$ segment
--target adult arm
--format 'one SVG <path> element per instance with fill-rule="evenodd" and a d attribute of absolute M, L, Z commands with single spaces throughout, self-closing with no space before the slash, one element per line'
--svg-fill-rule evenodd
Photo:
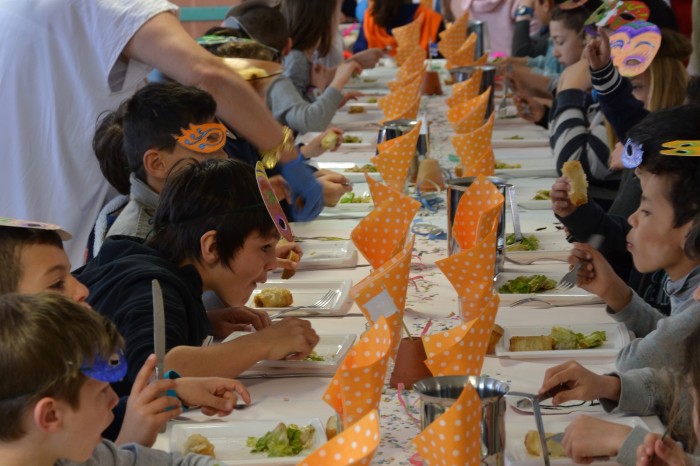
<path fill-rule="evenodd" d="M 183 84 L 199 87 L 213 95 L 217 103 L 218 113 L 225 122 L 261 150 L 275 149 L 283 140 L 282 129 L 251 86 L 236 73 L 229 68 L 222 59 L 208 52 L 194 41 L 184 29 L 175 15 L 168 11 L 155 16 L 145 23 L 134 35 L 123 50 L 124 55 L 130 59 L 135 59 L 159 69 L 165 74 Z M 294 150 L 282 154 L 282 161 L 291 161 L 297 156 Z"/>

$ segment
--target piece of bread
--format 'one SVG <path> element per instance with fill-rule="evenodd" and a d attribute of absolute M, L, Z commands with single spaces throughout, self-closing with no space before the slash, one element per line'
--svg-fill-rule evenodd
<path fill-rule="evenodd" d="M 554 344 L 553 338 L 549 335 L 542 335 L 538 336 L 515 336 L 511 337 L 510 342 L 509 351 L 536 351 L 553 350 Z"/>
<path fill-rule="evenodd" d="M 321 147 L 326 150 L 332 149 L 336 146 L 338 138 L 338 134 L 334 131 L 330 131 L 321 139 Z"/>
<path fill-rule="evenodd" d="M 495 350 L 496 346 L 500 340 L 504 333 L 504 329 L 498 324 L 494 324 L 490 337 L 487 349 L 487 354 L 495 354 Z"/>
<path fill-rule="evenodd" d="M 295 275 L 296 271 L 296 269 L 284 269 L 281 275 L 282 280 L 283 279 L 288 279 Z M 299 261 L 299 257 L 297 253 L 295 251 L 291 250 L 288 254 L 287 259 L 294 262 L 298 262 Z"/>
<path fill-rule="evenodd" d="M 215 448 L 213 444 L 205 437 L 199 434 L 191 434 L 187 439 L 184 445 L 184 449 L 183 454 L 192 453 L 209 456 L 215 459 Z"/>
<path fill-rule="evenodd" d="M 256 79 L 261 78 L 269 76 L 268 75 L 267 71 L 261 68 L 253 67 L 248 67 L 250 68 L 236 69 L 236 71 L 243 79 L 248 80 Z"/>
<path fill-rule="evenodd" d="M 337 414 L 333 414 L 328 419 L 325 427 L 325 431 L 327 440 L 330 440 L 337 435 L 340 422 L 339 418 Z"/>
<path fill-rule="evenodd" d="M 564 162 L 562 169 L 562 174 L 568 178 L 569 182 L 569 189 L 568 193 L 570 200 L 573 205 L 578 206 L 588 203 L 588 194 L 587 196 L 588 183 L 580 161 L 576 160 Z"/>
<path fill-rule="evenodd" d="M 526 450 L 531 456 L 542 456 L 541 444 L 538 432 L 533 430 L 527 432 L 524 442 Z M 549 433 L 545 433 L 546 442 L 547 448 L 550 458 L 566 457 L 564 449 L 561 443 L 550 439 L 547 439 L 554 434 Z"/>
<path fill-rule="evenodd" d="M 365 113 L 366 109 L 362 106 L 356 105 L 351 105 L 349 108 L 348 113 L 351 114 L 361 113 Z"/>
<path fill-rule="evenodd" d="M 289 307 L 293 302 L 293 298 L 289 289 L 272 287 L 263 289 L 258 294 L 254 296 L 254 303 L 256 307 L 272 308 L 279 307 Z"/>

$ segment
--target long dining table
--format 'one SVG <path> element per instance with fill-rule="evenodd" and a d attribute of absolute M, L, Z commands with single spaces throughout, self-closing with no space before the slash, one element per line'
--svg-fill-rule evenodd
<path fill-rule="evenodd" d="M 549 206 L 549 201 L 532 201 L 532 192 L 537 189 L 549 189 L 556 176 L 555 162 L 548 144 L 546 131 L 516 117 L 511 107 L 507 118 L 495 120 L 493 142 L 496 159 L 508 163 L 520 163 L 523 170 L 497 170 L 497 175 L 508 179 L 519 194 L 518 207 L 522 232 L 555 238 L 561 246 L 553 260 L 539 260 L 527 266 L 505 261 L 503 274 L 530 275 L 538 272 L 558 278 L 567 271 L 565 234 Z M 404 319 L 412 335 L 418 337 L 430 321 L 429 333 L 446 330 L 460 323 L 457 292 L 434 263 L 448 255 L 447 241 L 424 233 L 447 229 L 447 212 L 444 191 L 437 205 L 421 208 L 415 221 L 424 227 L 413 229 L 416 233 Z M 155 447 L 166 450 L 170 449 L 169 434 L 175 424 L 289 419 L 313 417 L 325 422 L 335 411 L 321 399 L 333 375 L 298 374 L 288 377 L 281 373 L 269 378 L 252 372 L 248 378 L 241 378 L 250 392 L 253 403 L 222 418 L 209 418 L 197 410 L 191 410 L 169 424 L 167 432 L 158 436 Z M 411 441 L 420 431 L 416 420 L 419 416 L 419 395 L 409 390 L 399 393 L 388 385 L 390 367 L 379 407 L 381 440 L 371 465 L 406 465 L 417 451 Z M 536 393 L 542 382 L 546 370 L 573 357 L 599 374 L 615 369 L 615 356 L 609 352 L 585 357 L 551 351 L 549 355 L 519 356 L 512 353 L 505 357 L 486 355 L 481 374 L 507 382 L 513 391 Z M 598 324 L 615 324 L 603 305 L 590 299 L 555 302 L 551 307 L 535 302 L 511 308 L 507 299 L 501 302 L 495 321 L 506 330 L 534 326 L 550 327 L 556 325 L 589 328 Z M 430 157 L 438 159 L 446 175 L 453 172 L 458 161 L 449 139 L 454 134 L 445 115 L 449 86 L 443 85 L 446 96 L 423 96 L 420 112 L 429 123 Z M 326 210 L 313 222 L 292 224 L 294 235 L 301 241 L 348 241 L 352 230 L 367 212 L 336 208 Z M 506 414 L 505 462 L 509 464 L 542 464 L 541 458 L 529 456 L 524 452 L 523 439 L 527 431 L 536 429 L 533 416 L 509 404 Z M 559 432 L 577 416 L 583 413 L 629 424 L 641 423 L 658 432 L 663 428 L 656 417 L 637 418 L 605 413 L 598 403 L 580 403 L 570 409 L 545 410 L 544 423 L 546 432 Z M 345 312 L 338 315 L 308 316 L 318 335 L 361 335 L 366 329 L 367 320 L 356 305 L 348 303 Z M 357 264 L 335 269 L 299 270 L 290 282 L 339 282 L 347 280 L 357 283 L 371 272 L 370 264 L 360 255 Z M 347 108 L 339 110 L 335 123 L 348 133 L 376 134 L 382 114 L 378 111 L 367 111 L 365 119 L 349 118 Z M 364 165 L 376 151 L 369 143 L 365 148 L 343 148 L 314 160 L 320 166 L 347 163 Z M 383 84 L 392 74 L 392 68 L 384 67 L 368 74 L 377 78 L 372 89 L 360 81 L 359 89 L 367 94 L 384 93 Z M 354 192 L 360 194 L 367 190 L 367 184 L 354 182 Z M 507 212 L 507 230 L 512 231 L 511 215 Z M 448 74 L 437 64 L 432 64 L 445 78 Z M 569 464 L 570 459 L 556 459 L 555 464 Z M 270 274 L 269 280 L 279 279 L 279 272 Z M 496 96 L 496 107 L 502 99 Z"/>

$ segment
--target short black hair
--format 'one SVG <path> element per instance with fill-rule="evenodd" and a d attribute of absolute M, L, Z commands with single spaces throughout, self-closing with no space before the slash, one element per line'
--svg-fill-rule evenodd
<path fill-rule="evenodd" d="M 641 144 L 643 155 L 640 167 L 651 174 L 666 176 L 672 179 L 671 191 L 667 194 L 674 210 L 674 227 L 679 227 L 691 221 L 700 214 L 700 156 L 670 156 L 659 153 L 665 149 L 662 144 L 678 140 L 700 140 L 700 106 L 694 105 L 685 105 L 656 111 L 649 114 L 628 132 L 628 136 L 632 141 Z"/>
<path fill-rule="evenodd" d="M 576 8 L 570 9 L 563 9 L 558 5 L 553 8 L 551 15 L 551 21 L 561 21 L 566 29 L 582 32 L 586 21 L 591 15 L 601 4 L 600 0 L 588 0 L 586 3 Z"/>
<path fill-rule="evenodd" d="M 107 113 L 99 122 L 93 141 L 93 147 L 103 173 L 109 182 L 122 194 L 129 194 L 129 173 L 133 172 L 142 181 L 146 182 L 146 174 L 143 165 L 143 154 L 150 149 L 173 151 L 177 142 L 173 136 L 178 135 L 191 124 L 200 124 L 210 122 L 216 113 L 216 102 L 210 94 L 198 88 L 173 82 L 158 82 L 148 84 L 122 103 L 116 111 Z"/>
<path fill-rule="evenodd" d="M 247 237 L 252 233 L 257 232 L 264 236 L 276 235 L 275 226 L 264 204 L 256 179 L 254 169 L 245 163 L 232 159 L 210 159 L 200 163 L 184 161 L 184 167 L 177 165 L 166 180 L 154 218 L 154 234 L 147 241 L 150 246 L 159 251 L 174 264 L 179 264 L 186 260 L 202 261 L 200 239 L 207 231 L 216 230 L 217 252 L 222 265 L 227 266 L 230 260 L 242 248 Z"/>

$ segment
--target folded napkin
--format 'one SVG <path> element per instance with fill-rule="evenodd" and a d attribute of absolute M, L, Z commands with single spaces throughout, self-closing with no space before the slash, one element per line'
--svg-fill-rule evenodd
<path fill-rule="evenodd" d="M 400 93 L 410 96 L 414 96 L 418 94 L 426 72 L 427 65 L 424 63 L 408 74 L 402 79 L 398 79 L 398 74 L 396 81 L 387 82 L 387 87 L 389 87 L 391 94 Z M 379 103 L 383 100 L 383 98 L 378 101 L 378 105 L 382 108 L 382 104 Z"/>
<path fill-rule="evenodd" d="M 420 33 L 423 20 L 423 17 L 418 17 L 413 21 L 403 26 L 397 27 L 392 29 L 391 33 L 397 42 L 400 50 L 402 48 L 411 48 L 420 43 Z"/>
<path fill-rule="evenodd" d="M 472 160 L 477 160 L 487 152 L 492 150 L 492 146 L 491 142 L 492 138 L 494 121 L 494 114 L 492 113 L 488 120 L 481 126 L 475 130 L 468 133 L 455 135 L 451 137 L 451 142 L 454 147 L 457 154 L 462 161 L 466 168 L 465 162 Z"/>
<path fill-rule="evenodd" d="M 418 121 L 409 132 L 394 138 L 386 140 L 378 144 L 377 149 L 378 153 L 386 152 L 391 148 L 397 147 L 397 150 L 408 152 L 416 149 L 418 138 L 419 138 L 422 121 Z"/>
<path fill-rule="evenodd" d="M 481 430 L 480 423 L 482 414 L 482 404 L 477 392 L 469 382 L 454 404 L 443 414 L 421 432 L 413 441 L 423 459 L 424 463 L 430 466 L 437 465 L 462 465 L 477 466 L 481 464 Z"/>
<path fill-rule="evenodd" d="M 347 427 L 378 407 L 384 384 L 391 346 L 391 334 L 389 325 L 384 317 L 380 317 L 368 331 L 363 334 L 344 359 L 324 394 L 323 398 L 341 417 L 343 426 Z"/>
<path fill-rule="evenodd" d="M 422 76 L 419 82 L 418 80 L 415 93 L 405 92 L 402 87 L 378 100 L 378 105 L 382 110 L 385 117 L 382 123 L 392 120 L 401 119 L 416 119 L 421 101 L 421 94 L 418 92 L 422 81 Z M 410 83 L 408 86 L 413 87 Z"/>
<path fill-rule="evenodd" d="M 375 206 L 387 201 L 395 201 L 404 197 L 408 197 L 401 192 L 394 189 L 371 176 L 367 173 L 364 174 L 369 187 L 373 202 Z"/>
<path fill-rule="evenodd" d="M 401 136 L 382 143 L 378 147 L 379 153 L 370 159 L 377 169 L 385 183 L 400 192 L 403 192 L 406 182 L 411 164 L 415 156 L 417 143 L 420 134 L 421 122 L 420 121 L 407 133 Z"/>
<path fill-rule="evenodd" d="M 407 83 L 412 76 L 417 75 L 418 71 L 424 68 L 425 64 L 425 52 L 421 47 L 416 46 L 406 49 L 406 58 L 398 69 L 396 76 L 396 81 L 403 83 Z"/>
<path fill-rule="evenodd" d="M 467 25 L 470 13 L 466 12 L 464 14 L 439 34 L 440 40 L 438 43 L 438 51 L 449 61 L 451 57 L 455 56 L 467 37 Z"/>
<path fill-rule="evenodd" d="M 480 154 L 474 152 L 470 152 L 460 157 L 461 161 L 459 165 L 461 169 L 460 177 L 473 177 L 481 175 L 486 176 L 495 176 L 495 157 L 492 149 L 489 148 Z"/>
<path fill-rule="evenodd" d="M 478 66 L 483 66 L 488 64 L 489 53 L 484 53 L 481 57 L 476 60 L 475 65 Z"/>
<path fill-rule="evenodd" d="M 407 196 L 403 195 L 397 199 L 374 204 L 375 208 L 357 224 L 351 233 L 351 238 L 358 251 L 366 258 L 373 268 L 377 269 L 394 256 L 404 245 L 411 222 L 420 207 L 420 202 Z"/>
<path fill-rule="evenodd" d="M 460 134 L 465 134 L 473 131 L 484 125 L 491 92 L 491 87 L 488 87 L 485 92 L 472 99 L 448 109 L 447 114 L 448 119 L 454 131 Z"/>
<path fill-rule="evenodd" d="M 371 411 L 313 452 L 300 462 L 297 466 L 352 466 L 369 465 L 374 454 L 379 444 L 380 436 L 379 415 L 377 409 Z"/>
<path fill-rule="evenodd" d="M 459 48 L 448 60 L 445 67 L 448 69 L 467 66 L 474 65 L 476 58 L 476 47 L 477 37 L 476 33 L 471 33 Z"/>
<path fill-rule="evenodd" d="M 426 364 L 434 376 L 461 375 L 480 375 L 499 304 L 499 298 L 497 294 L 491 293 L 489 301 L 481 314 L 472 320 L 464 323 L 449 330 L 423 337 L 423 341 L 427 357 Z"/>
<path fill-rule="evenodd" d="M 481 82 L 483 75 L 483 70 L 477 69 L 468 79 L 462 82 L 453 84 L 452 92 L 452 96 L 446 99 L 447 107 L 453 107 L 461 103 L 474 98 L 479 94 L 479 90 L 481 86 Z"/>
<path fill-rule="evenodd" d="M 461 196 L 455 213 L 452 230 L 452 234 L 461 250 L 468 250 L 473 248 L 484 239 L 494 234 L 493 230 L 501 214 L 504 201 L 504 196 L 495 185 L 484 176 L 478 176 Z"/>
<path fill-rule="evenodd" d="M 404 46 L 399 46 L 394 55 L 394 60 L 398 66 L 402 66 L 409 58 L 409 56 L 419 51 L 420 51 L 424 60 L 426 56 L 426 51 L 420 46 L 418 42 Z"/>

